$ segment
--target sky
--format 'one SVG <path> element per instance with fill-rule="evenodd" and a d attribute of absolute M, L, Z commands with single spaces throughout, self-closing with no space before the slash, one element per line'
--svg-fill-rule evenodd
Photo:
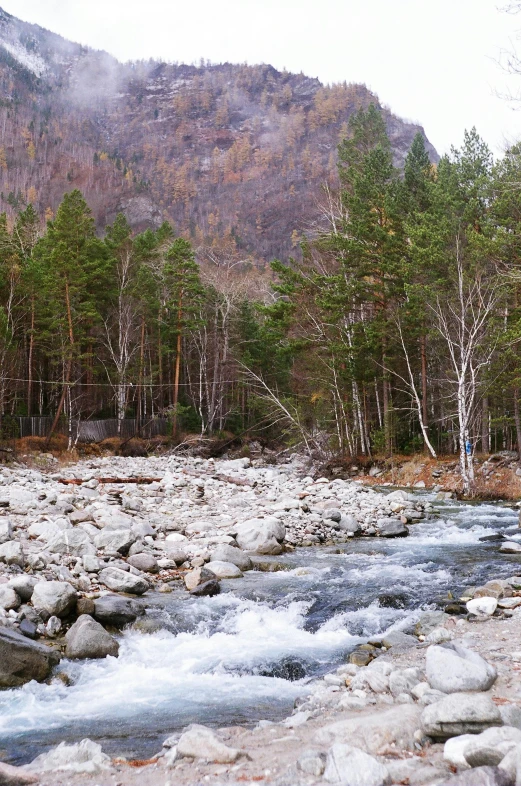
<path fill-rule="evenodd" d="M 120 60 L 150 58 L 191 63 L 204 59 L 212 62 L 265 63 L 318 78 L 325 83 L 344 81 L 365 83 L 398 115 L 421 124 L 439 153 L 449 152 L 451 145 L 460 146 L 465 129 L 475 126 L 497 155 L 511 142 L 521 139 L 521 103 L 506 101 L 501 95 L 521 94 L 521 76 L 509 76 L 500 65 L 503 51 L 517 47 L 521 58 L 521 16 L 501 12 L 508 0 L 315 0 L 121 0 L 0 0 L 0 7 L 23 20 L 36 23 L 77 42 L 110 52 Z"/>

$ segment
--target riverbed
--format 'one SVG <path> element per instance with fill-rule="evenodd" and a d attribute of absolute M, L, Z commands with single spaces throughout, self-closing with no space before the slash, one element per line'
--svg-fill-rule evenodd
<path fill-rule="evenodd" d="M 520 539 L 517 510 L 502 505 L 441 502 L 426 494 L 435 507 L 429 518 L 410 527 L 410 537 L 391 540 L 380 538 L 355 538 L 342 545 L 300 548 L 291 553 L 266 559 L 282 569 L 271 572 L 250 571 L 240 579 L 221 581 L 221 594 L 211 598 L 193 598 L 181 590 L 166 595 L 147 593 L 148 616 L 157 620 L 162 629 L 148 634 L 129 629 L 120 635 L 120 658 L 79 662 L 63 661 L 49 684 L 33 683 L 0 693 L 0 740 L 10 762 L 24 763 L 63 740 L 75 742 L 87 737 L 101 742 L 106 753 L 144 759 L 158 752 L 165 737 L 193 722 L 216 726 L 251 725 L 263 719 L 276 720 L 289 715 L 298 696 L 308 693 L 310 681 L 339 665 L 357 644 L 391 629 L 410 630 L 421 610 L 435 608 L 466 587 L 518 573 L 519 556 L 500 554 L 498 542 L 484 542 L 479 539 L 498 531 L 510 531 L 509 539 Z"/>

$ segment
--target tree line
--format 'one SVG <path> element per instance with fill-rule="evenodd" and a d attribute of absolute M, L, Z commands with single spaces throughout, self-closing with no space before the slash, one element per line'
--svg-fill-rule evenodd
<path fill-rule="evenodd" d="M 474 452 L 521 448 L 520 361 L 521 146 L 513 146 L 497 163 L 475 130 L 466 133 L 462 146 L 431 165 L 422 134 L 416 135 L 402 170 L 396 169 L 382 111 L 372 104 L 353 115 L 339 149 L 339 191 L 327 189 L 298 260 L 274 261 L 270 282 L 242 261 L 236 249 L 194 248 L 168 224 L 134 235 L 123 214 L 99 237 L 89 208 L 79 190 L 66 194 L 56 214 L 44 227 L 31 204 L 10 223 L 4 214 L 0 221 L 0 412 L 4 426 L 12 415 L 53 415 L 55 429 L 62 419 L 133 416 L 140 422 L 161 415 L 169 418 L 174 437 L 182 430 L 280 435 L 313 451 L 369 456 L 426 449 L 430 454 L 458 452 L 465 489 L 472 487 Z"/>

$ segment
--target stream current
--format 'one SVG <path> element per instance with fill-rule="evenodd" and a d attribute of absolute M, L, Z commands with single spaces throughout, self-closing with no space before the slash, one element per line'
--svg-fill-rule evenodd
<path fill-rule="evenodd" d="M 0 692 L 0 743 L 11 763 L 24 763 L 61 741 L 76 742 L 86 737 L 99 741 L 106 753 L 142 759 L 157 753 L 164 738 L 192 722 L 218 726 L 254 723 L 261 719 L 279 720 L 291 713 L 295 699 L 306 692 L 307 682 L 343 663 L 349 651 L 372 635 L 393 629 L 408 630 L 423 610 L 437 607 L 449 592 L 519 573 L 519 556 L 500 554 L 498 542 L 480 542 L 481 537 L 500 531 L 521 542 L 517 510 L 494 504 L 468 504 L 453 501 L 436 504 L 432 517 L 412 526 L 407 539 L 360 538 L 334 547 L 302 548 L 273 560 L 288 568 L 275 572 L 248 571 L 242 579 L 221 581 L 222 593 L 212 598 L 194 598 L 181 591 L 147 596 L 147 614 L 159 620 L 164 628 L 150 635 L 129 630 L 120 636 L 120 657 L 94 661 L 62 661 L 58 669 L 68 676 L 68 685 L 56 677 L 48 684 L 29 683 L 21 688 Z"/>

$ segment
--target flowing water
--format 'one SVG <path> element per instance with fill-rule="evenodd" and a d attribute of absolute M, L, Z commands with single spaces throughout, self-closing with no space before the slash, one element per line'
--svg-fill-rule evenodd
<path fill-rule="evenodd" d="M 159 619 L 165 628 L 151 635 L 130 631 L 120 635 L 120 658 L 81 662 L 62 661 L 59 669 L 69 677 L 69 685 L 56 678 L 49 684 L 33 684 L 0 693 L 0 745 L 13 763 L 25 762 L 62 740 L 77 741 L 85 737 L 101 741 L 106 752 L 140 758 L 156 753 L 165 737 L 191 722 L 219 725 L 251 724 L 261 719 L 279 719 L 290 713 L 296 698 L 305 692 L 309 680 L 338 666 L 358 642 L 390 629 L 408 629 L 423 609 L 436 608 L 449 592 L 521 572 L 518 556 L 499 554 L 499 542 L 481 542 L 479 538 L 501 530 L 521 541 L 516 510 L 500 505 L 451 502 L 436 504 L 434 517 L 412 526 L 408 539 L 357 539 L 339 547 L 303 548 L 276 560 L 288 569 L 276 572 L 248 572 L 243 579 L 222 582 L 222 593 L 214 598 L 195 599 L 182 592 L 149 597 L 149 614 Z"/>

